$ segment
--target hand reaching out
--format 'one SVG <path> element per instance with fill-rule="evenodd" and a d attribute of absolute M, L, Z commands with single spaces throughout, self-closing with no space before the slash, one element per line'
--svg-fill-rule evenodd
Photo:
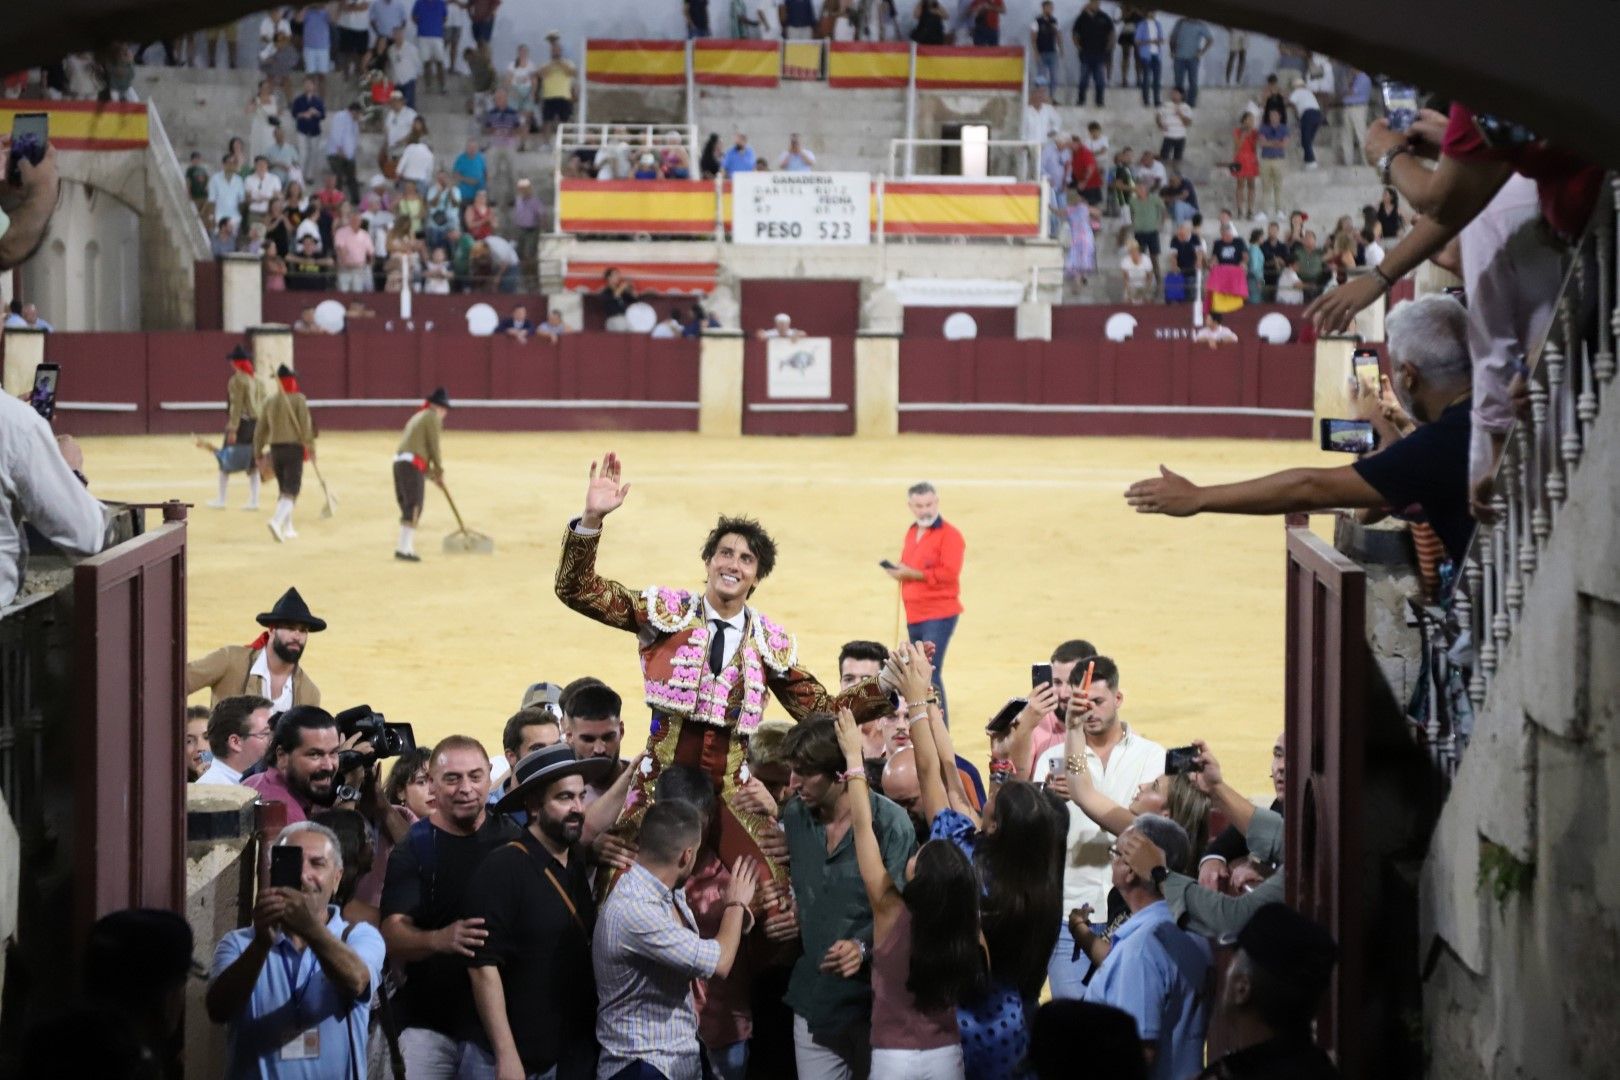
<path fill-rule="evenodd" d="M 822 972 L 836 974 L 844 978 L 852 978 L 859 973 L 865 957 L 858 943 L 850 938 L 834 942 L 823 957 L 820 966 Z"/>
<path fill-rule="evenodd" d="M 1189 480 L 1160 465 L 1160 477 L 1139 481 L 1126 490 L 1125 496 L 1127 503 L 1139 513 L 1159 513 L 1177 517 L 1185 517 L 1197 514 L 1200 509 L 1199 503 L 1200 489 Z"/>
<path fill-rule="evenodd" d="M 751 905 L 755 897 L 758 885 L 758 865 L 752 858 L 744 856 L 737 859 L 732 868 L 731 879 L 727 886 L 724 899 L 727 904 L 739 903 L 746 907 Z"/>
<path fill-rule="evenodd" d="M 835 729 L 839 746 L 844 756 L 847 767 L 857 769 L 863 765 L 864 758 L 862 734 L 851 711 L 847 707 L 839 709 Z"/>
<path fill-rule="evenodd" d="M 620 484 L 622 465 L 615 452 L 609 451 L 600 463 L 593 462 L 590 470 L 585 509 L 581 517 L 581 524 L 588 528 L 600 528 L 606 515 L 617 509 L 624 501 L 630 489 L 630 484 Z"/>

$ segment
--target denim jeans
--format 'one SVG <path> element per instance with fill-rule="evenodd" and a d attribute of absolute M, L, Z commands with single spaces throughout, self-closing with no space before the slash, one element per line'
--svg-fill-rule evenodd
<path fill-rule="evenodd" d="M 1094 59 L 1082 56 L 1080 60 L 1080 77 L 1078 89 L 1077 104 L 1082 105 L 1086 104 L 1086 88 L 1089 80 L 1094 83 L 1096 91 L 1096 104 L 1101 107 L 1104 103 L 1105 75 L 1106 58 L 1100 57 Z"/>
<path fill-rule="evenodd" d="M 975 25 L 972 30 L 972 41 L 975 46 L 986 47 L 994 47 L 999 46 L 999 27 L 989 27 Z"/>
<path fill-rule="evenodd" d="M 912 642 L 932 642 L 935 646 L 933 677 L 933 684 L 938 694 L 941 711 L 948 721 L 950 714 L 947 706 L 945 690 L 942 681 L 942 673 L 949 642 L 959 619 L 959 614 L 951 617 L 907 623 L 908 637 Z"/>
<path fill-rule="evenodd" d="M 1076 1000 L 1084 997 L 1086 989 L 1083 981 L 1092 966 L 1089 958 L 1083 951 L 1077 960 L 1073 959 L 1074 951 L 1074 940 L 1065 917 L 1048 965 L 1048 976 L 1052 1000 Z M 1092 923 L 1093 931 L 1099 933 L 1105 928 L 1103 923 Z"/>
<path fill-rule="evenodd" d="M 1191 107 L 1197 107 L 1199 59 L 1173 59 L 1174 86 L 1184 92 L 1186 103 Z"/>
<path fill-rule="evenodd" d="M 1161 104 L 1162 62 L 1160 56 L 1144 57 L 1139 55 L 1137 60 L 1138 76 L 1137 84 L 1141 92 L 1143 106 L 1156 107 Z"/>
<path fill-rule="evenodd" d="M 1044 77 L 1046 88 L 1055 93 L 1057 85 L 1057 54 L 1053 52 L 1038 53 L 1037 64 L 1040 77 Z"/>
<path fill-rule="evenodd" d="M 1322 124 L 1323 116 L 1320 109 L 1310 109 L 1300 114 L 1300 138 L 1303 157 L 1305 163 L 1312 163 L 1316 161 L 1314 142 L 1317 133 Z"/>

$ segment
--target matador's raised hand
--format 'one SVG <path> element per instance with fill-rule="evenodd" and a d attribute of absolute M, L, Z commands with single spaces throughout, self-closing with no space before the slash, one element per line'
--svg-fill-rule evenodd
<path fill-rule="evenodd" d="M 630 489 L 630 484 L 620 484 L 621 472 L 621 463 L 616 454 L 610 450 L 599 463 L 593 462 L 591 466 L 584 511 L 581 516 L 581 526 L 592 529 L 600 529 L 606 515 L 617 509 L 622 504 Z"/>

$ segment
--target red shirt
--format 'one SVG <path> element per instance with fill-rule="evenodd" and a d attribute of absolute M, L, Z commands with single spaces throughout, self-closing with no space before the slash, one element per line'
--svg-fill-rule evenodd
<path fill-rule="evenodd" d="M 959 615 L 963 609 L 959 599 L 959 581 L 965 554 L 965 541 L 957 529 L 939 518 L 924 531 L 920 540 L 915 524 L 906 530 L 901 561 L 906 566 L 923 573 L 925 579 L 903 581 L 901 588 L 908 624 Z"/>
<path fill-rule="evenodd" d="M 1082 191 L 1100 189 L 1103 185 L 1102 177 L 1094 154 L 1086 147 L 1077 143 L 1073 147 L 1071 163 L 1071 173 L 1075 180 L 1075 186 Z"/>
<path fill-rule="evenodd" d="M 748 962 L 748 943 L 745 937 L 728 975 L 709 979 L 699 1003 L 699 1036 L 704 1045 L 715 1050 L 752 1037 L 752 1022 L 750 996 L 751 966 Z M 684 889 L 694 917 L 698 934 L 707 940 L 717 937 L 725 909 L 725 894 L 731 875 L 724 862 L 711 851 L 704 850 Z"/>
<path fill-rule="evenodd" d="M 1520 174 L 1536 182 L 1543 216 L 1555 231 L 1567 238 L 1575 238 L 1581 235 L 1596 205 L 1602 185 L 1603 171 L 1571 153 L 1540 141 L 1517 147 L 1495 148 L 1487 145 L 1474 121 L 1475 114 L 1463 104 L 1452 103 L 1441 152 L 1457 160 L 1495 160 L 1508 162 Z"/>

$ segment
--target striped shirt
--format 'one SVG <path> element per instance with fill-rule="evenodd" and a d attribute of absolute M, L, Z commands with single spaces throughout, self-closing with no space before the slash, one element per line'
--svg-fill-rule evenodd
<path fill-rule="evenodd" d="M 698 937 L 695 919 L 683 892 L 670 890 L 639 862 L 624 874 L 600 910 L 592 946 L 599 1005 L 596 1030 L 601 1049 L 597 1077 L 608 1078 L 638 1060 L 658 1069 L 669 1080 L 700 1080 L 702 1071 L 697 1012 L 692 994 L 692 980 L 712 977 L 722 952 L 717 941 Z"/>

